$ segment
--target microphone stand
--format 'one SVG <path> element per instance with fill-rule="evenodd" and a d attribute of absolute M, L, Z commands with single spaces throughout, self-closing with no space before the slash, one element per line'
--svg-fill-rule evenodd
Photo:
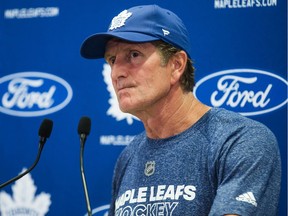
<path fill-rule="evenodd" d="M 33 163 L 31 167 L 24 172 L 15 177 L 4 183 L 0 185 L 0 189 L 17 180 L 21 178 L 32 170 L 37 164 L 40 158 L 42 150 L 43 150 L 44 145 L 46 141 L 46 138 L 44 137 L 40 137 L 39 143 L 38 152 L 35 162 Z"/>
<path fill-rule="evenodd" d="M 80 136 L 80 142 L 81 146 L 80 151 L 80 169 L 82 180 L 83 185 L 84 189 L 85 197 L 86 201 L 87 209 L 88 216 L 92 216 L 92 212 L 91 210 L 89 198 L 87 186 L 84 171 L 84 163 L 83 161 L 84 147 L 86 139 L 86 136 L 83 132 Z"/>

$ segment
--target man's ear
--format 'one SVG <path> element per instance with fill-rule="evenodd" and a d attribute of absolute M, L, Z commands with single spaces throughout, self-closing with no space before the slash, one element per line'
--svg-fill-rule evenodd
<path fill-rule="evenodd" d="M 186 68 L 186 64 L 188 60 L 188 58 L 186 52 L 182 51 L 178 51 L 180 52 L 175 53 L 173 57 L 170 60 L 172 72 L 171 70 L 171 84 L 174 84 L 179 81 L 180 78 L 184 72 L 185 68 Z"/>

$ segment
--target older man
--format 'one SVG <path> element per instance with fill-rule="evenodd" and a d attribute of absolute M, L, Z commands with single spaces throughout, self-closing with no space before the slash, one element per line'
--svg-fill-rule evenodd
<path fill-rule="evenodd" d="M 276 215 L 280 188 L 280 158 L 277 142 L 271 131 L 262 124 L 232 112 L 219 108 L 212 108 L 198 101 L 193 94 L 194 80 L 194 68 L 191 60 L 189 36 L 186 28 L 180 18 L 172 12 L 155 5 L 144 5 L 134 7 L 123 11 L 113 19 L 107 32 L 98 33 L 87 38 L 81 48 L 82 56 L 90 59 L 105 58 L 111 68 L 111 77 L 121 110 L 136 116 L 144 123 L 145 131 L 136 137 L 122 152 L 116 164 L 113 182 L 113 190 L 111 206 L 109 215 L 182 215 L 193 215 L 197 216 L 210 215 L 254 215 Z"/>

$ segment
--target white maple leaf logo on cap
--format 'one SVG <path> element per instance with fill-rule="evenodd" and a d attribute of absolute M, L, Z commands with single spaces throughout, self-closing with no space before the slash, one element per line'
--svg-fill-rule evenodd
<path fill-rule="evenodd" d="M 17 181 L 15 183 L 12 187 L 13 194 L 12 197 L 6 192 L 0 192 L 0 215 L 4 216 L 17 215 L 26 216 L 33 215 L 44 216 L 48 212 L 51 202 L 50 198 L 50 194 L 49 194 L 43 192 L 36 196 L 35 197 L 35 193 L 37 188 L 34 184 L 34 181 L 29 173 Z M 27 169 L 23 168 L 22 173 Z"/>
<path fill-rule="evenodd" d="M 130 126 L 133 122 L 133 119 L 139 120 L 138 118 L 128 113 L 125 113 L 120 110 L 116 94 L 113 87 L 112 82 L 110 75 L 111 73 L 111 69 L 109 65 L 108 64 L 104 64 L 102 73 L 104 78 L 104 82 L 105 82 L 107 86 L 107 90 L 108 90 L 110 94 L 110 98 L 109 101 L 110 107 L 107 111 L 107 115 L 111 115 L 111 116 L 116 118 L 117 121 L 122 121 L 120 120 L 126 119 L 127 122 Z"/>
<path fill-rule="evenodd" d="M 126 21 L 132 14 L 133 13 L 126 11 L 128 10 L 124 10 L 112 19 L 111 24 L 109 30 L 113 30 L 118 28 L 124 26 Z"/>

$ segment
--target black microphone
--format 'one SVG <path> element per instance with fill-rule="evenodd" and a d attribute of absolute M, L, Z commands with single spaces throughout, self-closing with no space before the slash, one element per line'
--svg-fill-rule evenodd
<path fill-rule="evenodd" d="M 41 153 L 45 143 L 46 143 L 47 138 L 49 138 L 52 131 L 53 123 L 52 121 L 48 119 L 45 119 L 43 120 L 38 132 L 39 138 L 39 142 L 38 153 L 35 161 L 29 169 L 28 169 L 24 172 L 6 182 L 0 185 L 0 189 L 17 180 L 21 178 L 32 170 L 37 164 L 40 158 Z"/>
<path fill-rule="evenodd" d="M 80 137 L 80 169 L 82 180 L 84 191 L 86 202 L 88 216 L 92 216 L 92 212 L 91 210 L 88 192 L 88 190 L 85 178 L 84 167 L 83 157 L 84 151 L 84 146 L 88 135 L 89 135 L 91 127 L 91 121 L 89 117 L 85 117 L 85 116 L 81 118 L 78 125 L 78 133 Z"/>

